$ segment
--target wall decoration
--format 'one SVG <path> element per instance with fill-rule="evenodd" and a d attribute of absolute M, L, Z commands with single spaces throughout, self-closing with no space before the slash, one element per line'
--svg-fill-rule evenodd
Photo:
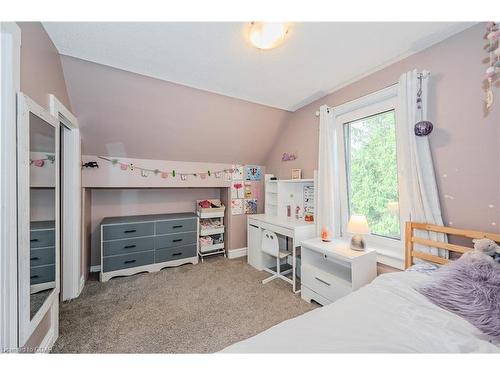
<path fill-rule="evenodd" d="M 206 180 L 209 176 L 217 179 L 221 179 L 224 173 L 227 180 L 231 180 L 232 175 L 235 172 L 235 168 L 226 169 L 214 171 L 210 170 L 199 172 L 181 172 L 174 170 L 168 171 L 157 169 L 152 169 L 134 165 L 133 163 L 126 163 L 122 162 L 118 159 L 113 159 L 106 157 L 99 156 L 98 158 L 109 162 L 114 166 L 119 166 L 122 171 L 134 171 L 135 169 L 139 170 L 142 177 L 149 177 L 151 173 L 155 176 L 160 176 L 163 180 L 170 176 L 173 178 L 180 177 L 181 181 L 186 181 L 189 175 L 190 176 Z M 46 159 L 34 160 L 30 162 L 35 165 L 39 164 L 43 165 L 44 160 L 54 161 L 48 154 Z M 243 176 L 243 167 L 239 165 L 236 169 L 239 169 L 241 176 Z M 241 197 L 243 197 L 243 193 L 241 193 Z M 240 178 L 242 181 L 243 177 Z M 96 162 L 91 162 L 96 164 Z"/>
<path fill-rule="evenodd" d="M 488 43 L 485 47 L 486 52 L 489 53 L 489 66 L 486 70 L 486 79 L 487 83 L 485 103 L 486 109 L 490 109 L 492 106 L 494 101 L 493 88 L 493 84 L 499 76 L 497 73 L 500 72 L 500 34 L 499 25 L 494 22 L 488 22 L 486 26 L 487 31 L 485 37 L 488 41 Z"/>
<path fill-rule="evenodd" d="M 47 154 L 46 153 L 46 157 L 41 159 L 37 159 L 31 160 L 30 158 L 30 165 L 32 165 L 38 167 L 42 167 L 45 165 L 45 161 L 48 161 L 52 164 L 54 164 L 55 160 L 55 155 Z"/>
<path fill-rule="evenodd" d="M 256 214 L 257 212 L 257 200 L 255 199 L 245 199 L 244 202 L 244 210 L 245 214 Z"/>
<path fill-rule="evenodd" d="M 241 199 L 232 199 L 231 202 L 231 214 L 234 215 L 239 215 L 243 214 L 244 210 L 243 209 L 243 200 Z"/>
<path fill-rule="evenodd" d="M 292 161 L 297 159 L 297 154 L 295 153 L 283 153 L 282 157 L 282 161 Z"/>
<path fill-rule="evenodd" d="M 231 198 L 234 199 L 239 199 L 244 198 L 244 196 L 243 181 L 233 181 L 232 185 L 231 186 Z"/>
<path fill-rule="evenodd" d="M 253 197 L 253 187 L 251 183 L 249 182 L 245 182 L 244 187 L 244 198 L 249 199 Z"/>
<path fill-rule="evenodd" d="M 291 178 L 295 180 L 296 179 L 300 179 L 302 178 L 302 174 L 301 169 L 292 169 Z"/>
<path fill-rule="evenodd" d="M 243 180 L 244 176 L 243 166 L 233 166 L 232 175 L 232 180 Z"/>
<path fill-rule="evenodd" d="M 260 181 L 261 179 L 261 166 L 249 165 L 247 166 L 246 167 L 246 180 L 253 181 Z"/>
<path fill-rule="evenodd" d="M 304 214 L 314 214 L 314 187 L 312 186 L 304 186 L 303 190 L 304 204 Z"/>

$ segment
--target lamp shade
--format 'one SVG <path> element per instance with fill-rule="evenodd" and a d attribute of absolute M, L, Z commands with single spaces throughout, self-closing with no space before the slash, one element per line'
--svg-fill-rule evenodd
<path fill-rule="evenodd" d="M 370 233 L 368 224 L 365 216 L 363 215 L 352 215 L 348 223 L 347 228 L 347 232 L 354 234 L 368 234 Z"/>

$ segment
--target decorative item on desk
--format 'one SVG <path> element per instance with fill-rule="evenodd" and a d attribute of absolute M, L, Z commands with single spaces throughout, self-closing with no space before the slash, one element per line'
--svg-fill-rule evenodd
<path fill-rule="evenodd" d="M 290 218 L 291 218 L 291 205 L 287 205 L 286 207 L 287 211 L 287 217 Z"/>
<path fill-rule="evenodd" d="M 326 227 L 323 227 L 321 231 L 321 237 L 323 242 L 330 242 L 331 240 L 330 230 Z"/>
<path fill-rule="evenodd" d="M 295 180 L 303 178 L 302 177 L 301 169 L 292 169 L 291 179 Z"/>
<path fill-rule="evenodd" d="M 302 212 L 301 208 L 297 205 L 295 211 L 295 216 L 296 220 L 298 220 L 302 218 Z"/>
<path fill-rule="evenodd" d="M 358 251 L 365 251 L 365 243 L 362 235 L 370 233 L 367 221 L 365 215 L 352 215 L 347 226 L 347 232 L 353 234 L 351 241 L 351 249 Z"/>
<path fill-rule="evenodd" d="M 314 217 L 313 214 L 309 213 L 306 213 L 304 217 L 304 220 L 307 222 L 312 222 L 314 221 Z"/>

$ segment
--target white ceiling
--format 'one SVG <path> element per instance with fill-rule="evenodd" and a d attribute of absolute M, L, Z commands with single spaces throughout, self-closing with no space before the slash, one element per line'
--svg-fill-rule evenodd
<path fill-rule="evenodd" d="M 438 23 L 434 22 L 410 23 L 295 23 L 283 45 L 273 50 L 261 51 L 249 45 L 245 37 L 246 24 L 221 22 L 207 23 L 176 22 L 154 23 L 126 23 L 108 22 L 82 23 L 70 22 L 58 23 L 44 22 L 44 26 L 59 52 L 63 54 L 168 81 L 282 109 L 293 111 L 356 79 L 440 41 L 472 25 L 471 23 Z"/>

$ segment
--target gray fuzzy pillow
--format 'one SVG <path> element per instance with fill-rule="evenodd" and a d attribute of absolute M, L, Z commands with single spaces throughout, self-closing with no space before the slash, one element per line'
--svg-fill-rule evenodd
<path fill-rule="evenodd" d="M 476 252 L 471 252 L 463 255 L 460 259 L 454 261 L 434 272 L 429 283 L 417 290 L 437 305 L 464 318 L 484 333 L 496 339 L 500 338 L 500 264 L 494 262 L 492 258 L 484 254 Z"/>

